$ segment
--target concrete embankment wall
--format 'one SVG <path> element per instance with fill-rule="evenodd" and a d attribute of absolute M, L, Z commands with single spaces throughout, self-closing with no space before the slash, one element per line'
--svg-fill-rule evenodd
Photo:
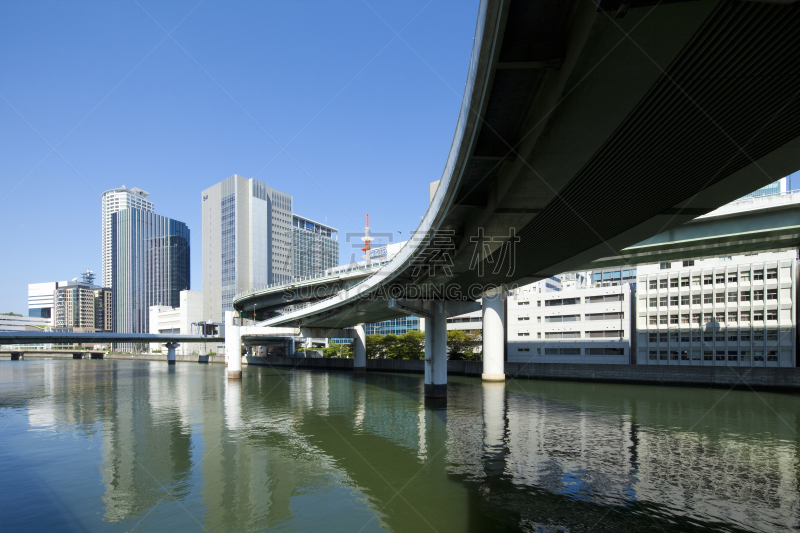
<path fill-rule="evenodd" d="M 706 387 L 711 386 L 725 387 L 736 386 L 746 389 L 750 387 L 761 390 L 776 389 L 800 391 L 800 368 L 732 367 L 652 366 L 596 364 L 520 363 L 507 363 L 505 367 L 507 380 L 514 378 L 577 381 L 677 385 Z M 348 371 L 353 369 L 353 359 L 295 358 L 269 356 L 271 357 L 247 357 L 243 364 Z M 424 362 L 420 360 L 386 360 L 368 359 L 366 370 L 376 372 L 391 372 L 424 373 Z M 448 375 L 481 376 L 483 363 L 469 361 L 448 361 Z M 119 360 L 129 360 L 166 361 L 166 354 L 112 354 L 105 354 L 104 359 Z M 208 363 L 224 364 L 225 356 L 176 355 L 177 362 Z M 27 352 L 25 358 L 72 358 L 71 353 L 51 354 Z M 10 356 L 2 354 L 3 359 Z"/>
<path fill-rule="evenodd" d="M 742 388 L 800 390 L 800 368 L 732 367 L 648 366 L 631 365 L 536 363 L 507 363 L 505 369 L 507 379 L 515 378 L 599 382 L 729 387 L 737 386 Z M 353 366 L 352 359 L 315 359 L 275 357 L 262 358 L 252 358 L 251 364 L 305 368 L 350 370 Z M 377 360 L 371 359 L 367 361 L 367 371 L 424 373 L 424 362 L 420 360 Z M 481 376 L 483 363 L 469 361 L 448 361 L 448 375 Z"/>

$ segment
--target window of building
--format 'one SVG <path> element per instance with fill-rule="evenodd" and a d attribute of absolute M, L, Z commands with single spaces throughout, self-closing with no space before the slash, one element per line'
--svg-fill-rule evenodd
<path fill-rule="evenodd" d="M 668 324 L 667 319 L 667 315 L 660 315 L 659 318 L 659 324 L 664 325 Z"/>
<path fill-rule="evenodd" d="M 724 284 L 725 282 L 725 275 L 723 274 L 717 274 L 716 277 L 716 281 L 715 279 L 716 284 Z"/>
<path fill-rule="evenodd" d="M 541 301 L 539 301 L 541 300 L 537 301 L 537 307 L 540 307 L 541 305 Z"/>
<path fill-rule="evenodd" d="M 662 270 L 671 268 L 671 263 L 669 262 L 661 262 L 660 265 L 660 269 Z"/>
<path fill-rule="evenodd" d="M 586 348 L 586 355 L 624 355 L 624 348 Z"/>
<path fill-rule="evenodd" d="M 678 304 L 678 296 L 676 295 L 674 296 L 670 296 L 670 306 L 677 306 Z"/>
<path fill-rule="evenodd" d="M 624 318 L 624 312 L 612 312 L 610 313 L 594 313 L 585 315 L 585 320 L 589 321 L 598 320 L 619 320 Z"/>
<path fill-rule="evenodd" d="M 703 303 L 706 304 L 712 304 L 713 302 L 713 293 L 707 293 L 703 295 Z"/>
<path fill-rule="evenodd" d="M 657 320 L 657 316 L 655 315 L 649 315 L 648 320 L 648 324 L 651 325 L 657 325 L 658 321 Z"/>
<path fill-rule="evenodd" d="M 756 342 L 763 342 L 764 340 L 764 330 L 762 329 L 755 329 L 753 332 L 753 340 Z"/>
<path fill-rule="evenodd" d="M 658 334 L 655 332 L 650 332 L 649 335 L 649 342 L 653 343 L 658 342 Z"/>
<path fill-rule="evenodd" d="M 541 323 L 541 316 L 537 316 L 537 323 Z"/>
<path fill-rule="evenodd" d="M 542 336 L 541 332 L 537 332 L 537 338 L 542 338 Z"/>
<path fill-rule="evenodd" d="M 669 281 L 669 286 L 672 288 L 677 288 L 679 284 L 679 282 L 678 278 L 671 278 Z"/>
<path fill-rule="evenodd" d="M 676 350 L 671 350 L 670 353 L 670 359 L 673 360 L 678 360 L 679 354 L 680 353 Z"/>
<path fill-rule="evenodd" d="M 670 319 L 669 323 L 672 324 L 678 324 L 678 315 L 676 314 L 672 315 L 670 315 Z"/>
<path fill-rule="evenodd" d="M 713 361 L 713 352 L 709 350 L 705 350 L 703 353 L 703 359 L 707 361 Z"/>
<path fill-rule="evenodd" d="M 657 360 L 657 350 L 650 350 L 649 353 L 649 360 Z"/>
<path fill-rule="evenodd" d="M 657 289 L 657 280 L 650 280 L 649 283 L 649 288 L 650 290 L 654 290 Z"/>
<path fill-rule="evenodd" d="M 767 330 L 767 341 L 777 341 L 778 339 L 778 334 L 777 330 Z"/>
<path fill-rule="evenodd" d="M 661 343 L 667 343 L 668 341 L 668 333 L 664 332 L 660 332 L 662 333 L 659 333 L 659 339 Z"/>
<path fill-rule="evenodd" d="M 697 360 L 699 361 L 701 357 L 701 354 L 699 349 L 693 349 L 692 352 L 692 360 Z"/>
<path fill-rule="evenodd" d="M 769 321 L 777 321 L 778 317 L 778 313 L 776 309 L 770 309 L 772 310 L 767 310 L 766 315 L 766 319 Z"/>
<path fill-rule="evenodd" d="M 529 337 L 530 335 L 530 333 L 528 332 L 518 332 L 518 336 L 521 337 Z"/>
<path fill-rule="evenodd" d="M 754 362 L 759 361 L 763 362 L 764 360 L 763 350 L 754 350 L 753 353 L 753 360 Z"/>
<path fill-rule="evenodd" d="M 749 282 L 750 280 L 750 272 L 748 271 L 743 271 L 739 273 L 739 276 L 740 282 Z"/>
<path fill-rule="evenodd" d="M 580 315 L 560 315 L 556 316 L 545 316 L 545 322 L 550 323 L 571 322 L 580 321 Z"/>
<path fill-rule="evenodd" d="M 602 331 L 586 331 L 586 338 L 624 338 L 624 331 L 620 330 L 604 330 Z"/>
<path fill-rule="evenodd" d="M 725 359 L 725 351 L 723 350 L 717 350 L 715 356 L 716 354 L 716 360 L 719 361 L 724 361 Z"/>
<path fill-rule="evenodd" d="M 764 291 L 762 290 L 754 290 L 753 293 L 753 300 L 756 301 L 763 301 L 764 299 Z"/>
<path fill-rule="evenodd" d="M 518 348 L 517 351 L 520 352 L 529 352 L 530 350 L 530 348 Z"/>
<path fill-rule="evenodd" d="M 728 274 L 728 283 L 736 283 L 737 281 L 737 273 L 735 272 L 733 272 Z"/>
<path fill-rule="evenodd" d="M 552 339 L 573 338 L 580 338 L 580 332 L 545 332 L 545 339 Z"/>
<path fill-rule="evenodd" d="M 738 335 L 734 333 L 732 333 L 728 335 L 728 339 L 726 339 L 730 342 L 738 342 Z"/>
<path fill-rule="evenodd" d="M 650 298 L 649 301 L 649 307 L 657 307 L 657 298 Z"/>
<path fill-rule="evenodd" d="M 684 350 L 680 352 L 680 359 L 688 361 L 689 359 L 689 354 L 687 350 Z"/>
<path fill-rule="evenodd" d="M 719 312 L 715 313 L 715 321 L 719 323 L 723 323 L 725 320 L 725 313 L 723 312 Z"/>
<path fill-rule="evenodd" d="M 693 276 L 692 279 L 691 285 L 694 287 L 699 287 L 701 284 L 701 280 L 700 276 Z"/>
<path fill-rule="evenodd" d="M 683 267 L 687 267 L 694 266 L 694 260 L 687 260 L 682 262 L 683 266 Z"/>
<path fill-rule="evenodd" d="M 703 281 L 704 285 L 713 285 L 713 277 L 710 275 L 704 275 L 704 277 Z"/>
<path fill-rule="evenodd" d="M 580 355 L 580 348 L 545 348 L 545 355 Z"/>
<path fill-rule="evenodd" d="M 689 324 L 689 316 L 691 316 L 687 313 L 688 314 L 681 314 L 681 324 Z"/>
<path fill-rule="evenodd" d="M 659 287 L 660 289 L 664 289 L 667 288 L 668 280 L 666 279 L 660 279 L 659 282 Z"/>
<path fill-rule="evenodd" d="M 611 295 L 606 295 L 594 296 L 586 297 L 586 303 L 614 302 L 619 301 L 623 301 L 625 297 L 621 294 L 615 294 Z"/>
<path fill-rule="evenodd" d="M 688 331 L 681 331 L 680 336 L 680 342 L 690 342 L 690 336 Z"/>
<path fill-rule="evenodd" d="M 768 289 L 767 292 L 767 300 L 777 300 L 777 289 Z"/>
<path fill-rule="evenodd" d="M 749 322 L 750 320 L 750 312 L 748 311 L 742 311 L 741 313 L 741 317 L 740 317 L 742 322 Z"/>
<path fill-rule="evenodd" d="M 521 316 L 517 318 L 519 319 L 517 320 L 522 321 L 529 321 L 530 319 L 530 317 L 525 316 Z"/>
<path fill-rule="evenodd" d="M 775 268 L 770 268 L 772 269 L 767 269 L 767 279 L 777 279 L 777 269 Z"/>
<path fill-rule="evenodd" d="M 737 361 L 738 359 L 738 351 L 728 351 L 728 361 Z"/>
<path fill-rule="evenodd" d="M 689 277 L 682 277 L 680 281 L 680 286 L 683 287 L 688 287 L 690 286 L 689 281 Z"/>
<path fill-rule="evenodd" d="M 725 301 L 725 294 L 723 293 L 716 293 L 715 296 L 715 302 L 718 303 L 724 303 Z"/>
<path fill-rule="evenodd" d="M 770 362 L 777 362 L 778 359 L 777 354 L 777 350 L 768 350 L 767 353 L 767 361 Z"/>
<path fill-rule="evenodd" d="M 699 305 L 701 301 L 701 295 L 699 294 L 693 294 L 691 297 L 693 306 L 694 305 Z"/>
<path fill-rule="evenodd" d="M 727 314 L 727 321 L 730 323 L 736 323 L 737 321 L 737 312 L 735 311 L 729 311 Z"/>
<path fill-rule="evenodd" d="M 743 362 L 749 362 L 750 360 L 750 351 L 748 350 L 744 350 L 740 351 L 740 360 Z"/>
<path fill-rule="evenodd" d="M 717 331 L 715 336 L 716 342 L 724 342 L 725 340 L 725 335 L 724 331 Z"/>
<path fill-rule="evenodd" d="M 680 299 L 680 305 L 689 305 L 689 295 L 682 295 Z"/>
<path fill-rule="evenodd" d="M 701 340 L 701 335 L 699 330 L 695 330 L 691 332 L 691 341 L 694 342 L 700 342 Z"/>
<path fill-rule="evenodd" d="M 693 313 L 692 316 L 692 323 L 699 324 L 703 323 L 702 322 L 702 314 L 700 313 Z"/>
<path fill-rule="evenodd" d="M 580 298 L 566 298 L 562 299 L 545 300 L 545 307 L 559 306 L 574 305 L 580 303 Z"/>
<path fill-rule="evenodd" d="M 753 273 L 753 281 L 763 280 L 763 270 L 754 270 Z"/>
<path fill-rule="evenodd" d="M 528 301 L 522 301 L 518 302 L 518 305 L 528 305 L 531 303 Z"/>
<path fill-rule="evenodd" d="M 662 306 L 667 306 L 667 297 L 660 297 L 659 300 L 659 305 Z"/>
<path fill-rule="evenodd" d="M 751 295 L 750 291 L 741 291 L 740 296 L 740 301 L 744 302 L 752 300 L 751 299 Z"/>
<path fill-rule="evenodd" d="M 740 334 L 740 340 L 743 342 L 750 342 L 751 339 L 751 335 L 749 330 L 742 330 Z"/>
<path fill-rule="evenodd" d="M 728 302 L 737 302 L 738 300 L 738 295 L 737 291 L 729 291 L 728 294 Z"/>

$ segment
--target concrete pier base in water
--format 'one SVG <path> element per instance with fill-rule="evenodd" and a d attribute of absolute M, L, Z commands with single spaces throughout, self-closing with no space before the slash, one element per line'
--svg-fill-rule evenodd
<path fill-rule="evenodd" d="M 505 292 L 498 289 L 490 293 L 484 294 L 482 299 L 483 341 L 482 351 L 483 371 L 481 376 L 484 381 L 505 381 L 504 366 L 505 336 Z"/>
<path fill-rule="evenodd" d="M 167 361 L 170 366 L 176 364 L 176 349 L 179 343 L 171 342 L 166 344 L 167 349 L 168 353 Z"/>

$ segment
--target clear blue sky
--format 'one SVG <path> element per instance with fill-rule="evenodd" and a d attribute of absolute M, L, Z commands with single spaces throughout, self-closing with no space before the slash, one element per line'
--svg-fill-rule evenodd
<path fill-rule="evenodd" d="M 359 230 L 368 211 L 373 231 L 413 231 L 428 206 L 428 184 L 441 176 L 455 128 L 467 72 L 477 15 L 478 0 L 237 2 L 199 1 L 35 2 L 4 2 L 0 7 L 0 222 L 2 234 L 2 275 L 0 279 L 0 312 L 12 311 L 27 315 L 27 283 L 72 279 L 87 268 L 101 273 L 101 192 L 123 185 L 148 190 L 158 213 L 187 223 L 192 233 L 192 289 L 201 290 L 201 190 L 233 174 L 257 178 L 294 197 L 294 212 L 336 226 L 342 233 Z M 350 250 L 342 243 L 341 261 L 347 261 Z"/>

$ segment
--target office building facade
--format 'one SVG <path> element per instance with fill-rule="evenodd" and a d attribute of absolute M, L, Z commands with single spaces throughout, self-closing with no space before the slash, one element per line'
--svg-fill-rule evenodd
<path fill-rule="evenodd" d="M 290 282 L 293 274 L 293 262 L 292 197 L 269 187 L 261 181 L 234 175 L 202 192 L 202 215 L 203 227 L 202 238 L 203 290 L 205 303 L 211 314 L 209 318 L 216 322 L 222 322 L 225 310 L 232 310 L 232 302 L 235 295 L 250 289 L 275 283 Z"/>
<path fill-rule="evenodd" d="M 54 293 L 54 326 L 58 328 L 78 328 L 82 331 L 111 332 L 113 325 L 112 315 L 113 309 L 113 295 L 111 289 L 99 287 L 81 283 L 69 282 L 57 288 Z"/>
<path fill-rule="evenodd" d="M 149 310 L 151 306 L 160 305 L 175 307 L 179 306 L 179 293 L 190 288 L 190 231 L 184 223 L 141 209 L 127 209 L 112 214 L 112 251 L 113 317 L 115 332 L 136 333 L 145 333 L 149 331 Z"/>
<path fill-rule="evenodd" d="M 102 287 L 112 287 L 112 215 L 125 209 L 134 208 L 149 212 L 154 212 L 154 203 L 147 199 L 149 193 L 137 188 L 127 189 L 124 185 L 120 188 L 105 191 L 101 196 L 102 208 Z"/>
<path fill-rule="evenodd" d="M 796 251 L 753 255 L 671 262 L 640 266 L 638 270 L 637 311 L 638 348 L 635 363 L 642 365 L 750 366 L 796 366 L 796 300 L 797 268 Z"/>
<path fill-rule="evenodd" d="M 292 230 L 293 278 L 298 279 L 322 275 L 327 270 L 337 266 L 339 259 L 339 243 L 337 239 L 338 230 L 334 228 L 297 215 L 292 215 Z"/>
<path fill-rule="evenodd" d="M 542 293 L 531 291 L 515 291 L 507 301 L 507 322 L 508 362 L 571 363 L 596 363 L 629 364 L 632 345 L 631 317 L 634 311 L 635 300 L 629 283 L 612 287 L 603 287 L 567 292 Z"/>
<path fill-rule="evenodd" d="M 54 325 L 55 307 L 55 302 L 54 298 L 55 292 L 58 287 L 68 285 L 65 280 L 60 282 L 49 282 L 28 284 L 28 317 L 46 319 L 49 325 Z"/>

